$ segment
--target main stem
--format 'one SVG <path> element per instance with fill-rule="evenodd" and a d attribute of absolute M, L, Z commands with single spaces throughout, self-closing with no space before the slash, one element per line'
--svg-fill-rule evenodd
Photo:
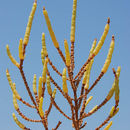
<path fill-rule="evenodd" d="M 79 130 L 79 126 L 78 113 L 78 106 L 77 93 L 77 89 L 75 89 L 77 88 L 73 89 L 74 95 L 75 109 L 75 116 L 76 114 L 75 119 L 76 117 L 75 121 L 76 119 L 75 124 L 75 129 L 78 130 Z"/>

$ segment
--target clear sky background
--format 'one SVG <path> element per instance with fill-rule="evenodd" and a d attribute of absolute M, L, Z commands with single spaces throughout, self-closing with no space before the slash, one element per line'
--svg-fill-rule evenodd
<path fill-rule="evenodd" d="M 115 35 L 115 49 L 113 55 L 111 64 L 108 71 L 95 88 L 89 95 L 93 95 L 93 99 L 86 109 L 86 113 L 94 106 L 99 104 L 104 99 L 111 87 L 113 82 L 114 78 L 112 71 L 113 66 L 116 70 L 118 66 L 121 66 L 120 85 L 120 101 L 119 106 L 120 110 L 118 114 L 112 119 L 113 123 L 111 130 L 129 130 L 130 103 L 129 101 L 130 97 L 129 76 L 130 72 L 129 65 L 130 67 L 129 53 L 130 45 L 129 41 L 130 35 L 130 31 L 129 27 L 130 23 L 130 0 L 78 0 L 77 11 L 76 33 L 75 52 L 75 75 L 79 69 L 87 59 L 89 52 L 92 43 L 94 38 L 100 39 L 101 36 L 107 21 L 107 17 L 110 17 L 111 21 L 110 26 L 110 30 L 107 37 L 103 47 L 99 54 L 95 59 L 91 74 L 90 86 L 98 76 L 105 61 L 109 47 L 110 42 L 113 34 Z M 29 95 L 28 97 L 25 87 L 21 78 L 18 70 L 11 62 L 8 57 L 6 53 L 6 45 L 8 43 L 13 56 L 18 60 L 18 49 L 19 39 L 24 37 L 25 30 L 30 12 L 33 4 L 33 0 L 24 0 L 20 1 L 16 0 L 1 0 L 0 5 L 0 130 L 16 130 L 20 129 L 14 122 L 12 117 L 12 113 L 15 112 L 12 101 L 12 93 L 6 78 L 6 68 L 8 68 L 12 77 L 12 81 L 16 83 L 16 87 L 21 96 L 30 103 Z M 48 12 L 55 33 L 60 46 L 64 54 L 64 45 L 63 43 L 64 39 L 67 39 L 70 46 L 70 28 L 71 20 L 72 4 L 73 0 L 38 0 L 38 4 L 32 27 L 29 44 L 26 49 L 26 58 L 24 64 L 24 69 L 30 88 L 32 87 L 33 74 L 37 74 L 37 78 L 41 75 L 42 71 L 42 65 L 40 56 L 41 46 L 41 36 L 42 32 L 45 32 L 46 38 L 47 48 L 50 58 L 54 64 L 61 72 L 65 66 L 60 62 L 62 62 L 56 50 L 53 45 L 47 29 L 44 17 L 42 11 L 43 6 L 45 6 Z M 108 115 L 111 108 L 114 104 L 114 96 L 110 101 L 95 114 L 85 119 L 88 124 L 84 130 L 93 130 L 101 124 Z M 63 122 L 59 129 L 62 130 L 72 130 L 71 122 L 67 120 L 53 107 L 52 112 L 49 117 L 49 129 L 54 128 L 59 120 Z M 70 116 L 70 109 L 67 105 L 67 102 L 57 90 L 56 100 L 57 104 Z M 36 112 L 19 103 L 22 112 L 29 117 L 33 119 L 38 119 Z M 40 130 L 45 128 L 40 124 L 27 122 L 22 119 L 17 115 L 18 119 L 28 127 L 32 128 L 32 130 Z M 62 82 L 61 78 L 54 73 L 50 68 L 51 74 L 55 77 L 55 81 L 61 86 Z M 43 104 L 44 110 L 47 109 L 50 101 L 46 91 L 46 97 Z M 69 86 L 69 94 L 72 95 L 71 89 Z M 54 88 L 53 84 L 51 88 Z"/>

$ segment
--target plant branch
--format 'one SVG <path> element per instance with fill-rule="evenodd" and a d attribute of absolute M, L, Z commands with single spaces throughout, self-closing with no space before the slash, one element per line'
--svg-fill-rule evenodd
<path fill-rule="evenodd" d="M 59 112 L 68 119 L 71 120 L 71 118 L 66 115 L 58 106 L 52 97 L 51 96 L 51 101 L 52 103 Z"/>
<path fill-rule="evenodd" d="M 57 128 L 51 129 L 53 130 L 57 130 L 61 124 L 63 122 L 59 121 L 56 127 Z"/>
<path fill-rule="evenodd" d="M 20 116 L 24 119 L 30 122 L 42 122 L 42 120 L 34 120 L 29 118 L 22 114 L 22 113 L 19 108 L 17 111 Z"/>

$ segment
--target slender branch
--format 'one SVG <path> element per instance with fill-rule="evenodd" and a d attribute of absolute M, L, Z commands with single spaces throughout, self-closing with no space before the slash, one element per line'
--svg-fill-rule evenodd
<path fill-rule="evenodd" d="M 45 83 L 43 83 L 42 92 L 42 96 L 44 99 L 45 89 Z"/>
<path fill-rule="evenodd" d="M 24 104 L 31 108 L 37 108 L 35 106 L 31 105 L 27 102 L 25 101 L 21 98 L 20 101 Z"/>
<path fill-rule="evenodd" d="M 81 92 L 80 96 L 84 94 L 84 85 L 86 84 L 82 84 L 81 91 Z M 79 99 L 78 108 L 79 109 L 80 108 L 83 97 Z"/>
<path fill-rule="evenodd" d="M 66 60 L 61 50 L 59 49 L 61 48 L 57 48 L 58 52 L 60 55 L 65 64 L 66 64 Z"/>
<path fill-rule="evenodd" d="M 71 67 L 70 65 L 71 69 L 71 72 L 73 72 L 75 66 L 74 63 L 74 42 L 71 42 Z"/>
<path fill-rule="evenodd" d="M 110 114 L 105 121 L 98 127 L 94 130 L 98 130 L 104 126 L 113 116 L 111 116 Z M 115 103 L 114 112 L 113 110 L 113 114 L 114 116 L 115 111 L 116 113 L 116 107 L 117 109 L 118 105 L 119 104 Z"/>
<path fill-rule="evenodd" d="M 44 118 L 47 126 L 48 128 L 48 122 L 47 118 L 48 114 L 47 116 L 47 110 L 45 110 L 45 114 Z"/>
<path fill-rule="evenodd" d="M 71 85 L 74 90 L 75 88 L 75 87 L 73 79 L 73 72 L 71 72 L 70 67 L 71 66 L 67 66 L 68 73 L 70 80 Z"/>
<path fill-rule="evenodd" d="M 118 78 L 116 74 L 116 72 L 114 68 L 112 68 L 113 72 L 114 75 L 117 80 Z"/>
<path fill-rule="evenodd" d="M 88 90 L 85 89 L 85 94 L 82 107 L 80 113 L 80 117 L 81 119 L 83 112 L 84 114 L 85 108 L 85 107 L 87 96 Z"/>
<path fill-rule="evenodd" d="M 118 77 L 114 68 L 112 68 L 115 78 L 118 79 Z M 115 101 L 115 108 L 117 108 L 119 104 L 119 100 Z"/>
<path fill-rule="evenodd" d="M 66 115 L 58 106 L 52 97 L 51 96 L 51 101 L 52 103 L 59 112 L 68 119 L 71 120 L 71 118 Z"/>
<path fill-rule="evenodd" d="M 49 57 L 47 56 L 49 55 L 46 56 L 48 59 L 48 61 L 52 68 L 58 75 L 62 77 L 62 75 L 59 71 L 53 64 Z M 66 79 L 69 80 L 69 78 Z"/>
<path fill-rule="evenodd" d="M 83 129 L 87 124 L 87 122 L 85 122 L 84 125 L 83 125 L 78 129 Z"/>
<path fill-rule="evenodd" d="M 106 119 L 100 126 L 95 129 L 96 130 L 100 130 L 100 128 L 102 128 L 105 124 L 109 123 L 108 122 L 111 118 L 109 115 Z"/>
<path fill-rule="evenodd" d="M 73 104 L 71 102 L 70 106 L 71 106 L 72 118 L 73 125 L 76 127 L 75 117 L 74 108 Z"/>
<path fill-rule="evenodd" d="M 27 45 L 24 44 L 23 47 L 23 57 L 25 54 L 25 52 Z M 20 60 L 20 66 L 22 69 L 23 61 L 25 60 Z"/>
<path fill-rule="evenodd" d="M 48 70 L 47 73 L 47 74 L 50 78 L 50 80 L 61 93 L 67 100 L 70 104 L 70 100 L 71 101 L 73 100 L 69 97 L 71 96 L 67 96 L 58 85 L 51 76 Z"/>
<path fill-rule="evenodd" d="M 52 102 L 51 102 L 47 111 L 47 118 L 52 108 Z"/>
<path fill-rule="evenodd" d="M 51 129 L 53 130 L 57 130 L 61 124 L 63 122 L 59 121 L 56 127 L 57 128 Z"/>
<path fill-rule="evenodd" d="M 27 91 L 33 103 L 36 108 L 37 112 L 41 118 L 42 120 L 42 122 L 45 128 L 45 130 L 48 130 L 48 128 L 46 124 L 46 122 L 44 118 L 45 117 L 41 117 L 39 111 L 37 107 L 37 105 L 33 97 L 27 82 L 23 69 L 22 64 L 23 66 L 23 60 L 20 60 L 20 68 L 19 69 L 22 77 Z M 25 50 L 27 45 L 24 45 L 23 48 L 23 55 L 25 55 Z M 36 95 L 35 94 L 35 96 L 36 96 Z"/>
<path fill-rule="evenodd" d="M 95 57 L 94 53 L 92 56 L 88 58 L 88 59 L 85 63 L 81 68 L 77 75 L 75 76 L 74 81 L 80 74 L 80 79 L 86 70 L 85 69 L 85 68 L 88 63 Z"/>
<path fill-rule="evenodd" d="M 104 74 L 105 73 L 101 72 L 97 79 L 95 81 L 92 85 L 88 90 L 88 93 L 91 91 L 100 80 L 103 76 Z"/>
<path fill-rule="evenodd" d="M 24 119 L 30 122 L 42 122 L 42 120 L 34 120 L 29 118 L 22 114 L 22 113 L 19 108 L 17 111 L 20 116 Z"/>
<path fill-rule="evenodd" d="M 31 130 L 32 129 L 26 127 L 23 129 L 27 130 Z"/>
<path fill-rule="evenodd" d="M 58 70 L 53 64 L 48 56 L 47 55 L 48 61 L 49 63 L 55 72 L 62 77 L 62 75 Z"/>
<path fill-rule="evenodd" d="M 86 113 L 85 112 L 81 118 L 82 119 L 92 115 L 93 114 L 103 106 L 108 102 L 108 101 L 110 101 L 105 98 L 101 104 L 97 106 L 97 107 L 94 111 Z"/>
<path fill-rule="evenodd" d="M 39 106 L 39 100 L 38 95 L 35 95 L 36 103 L 37 101 L 37 106 Z"/>
<path fill-rule="evenodd" d="M 22 77 L 27 91 L 34 105 L 37 106 L 35 101 L 33 97 L 27 82 L 24 72 L 21 66 L 19 69 Z"/>

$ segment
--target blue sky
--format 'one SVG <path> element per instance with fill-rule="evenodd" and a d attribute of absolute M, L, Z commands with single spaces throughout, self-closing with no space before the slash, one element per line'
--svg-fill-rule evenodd
<path fill-rule="evenodd" d="M 103 47 L 99 54 L 95 59 L 91 74 L 90 86 L 99 74 L 104 63 L 106 58 L 109 47 L 110 41 L 113 34 L 115 35 L 115 49 L 113 55 L 111 64 L 108 71 L 95 88 L 89 95 L 93 95 L 93 99 L 88 106 L 86 112 L 94 106 L 99 104 L 105 97 L 112 85 L 114 77 L 112 71 L 113 66 L 115 69 L 119 66 L 121 66 L 120 84 L 120 101 L 119 106 L 120 110 L 118 114 L 112 119 L 113 123 L 111 130 L 128 130 L 129 126 L 130 104 L 129 100 L 130 98 L 129 75 L 130 71 L 129 68 L 130 64 L 129 55 L 129 50 L 130 46 L 129 41 L 130 31 L 129 27 L 130 21 L 130 7 L 129 9 L 130 1 L 128 0 L 108 0 L 110 1 L 102 0 L 95 1 L 97 0 L 89 1 L 83 0 L 78 2 L 77 11 L 76 34 L 75 51 L 75 75 L 79 69 L 87 59 L 89 52 L 92 43 L 94 38 L 100 39 L 106 23 L 108 16 L 111 20 L 110 26 L 110 30 L 107 37 Z M 7 56 L 5 47 L 7 43 L 9 45 L 13 56 L 18 60 L 18 49 L 19 39 L 24 37 L 25 30 L 29 14 L 32 7 L 33 0 L 24 0 L 20 1 L 14 0 L 13 1 L 3 0 L 0 4 L 0 64 L 0 84 L 1 88 L 0 101 L 1 106 L 0 109 L 0 129 L 5 130 L 17 130 L 19 129 L 14 122 L 11 113 L 15 111 L 13 106 L 12 99 L 12 93 L 7 81 L 6 76 L 6 68 L 8 68 L 12 77 L 12 81 L 16 83 L 16 87 L 21 96 L 26 100 L 30 102 L 30 100 L 27 94 L 26 90 L 19 73 L 18 69 L 12 64 Z M 38 0 L 38 4 L 32 27 L 29 44 L 26 49 L 26 58 L 24 64 L 24 70 L 31 89 L 32 85 L 33 74 L 37 73 L 38 78 L 42 72 L 42 66 L 40 57 L 41 45 L 41 35 L 43 31 L 46 36 L 47 49 L 49 54 L 50 59 L 55 64 L 61 73 L 64 67 L 65 67 L 55 49 L 50 38 L 42 11 L 43 6 L 45 6 L 47 10 L 52 23 L 53 28 L 60 46 L 64 54 L 64 48 L 63 43 L 64 39 L 67 39 L 70 45 L 70 28 L 71 20 L 72 4 L 73 0 L 54 0 L 56 1 L 48 0 L 46 1 L 42 0 Z M 111 108 L 114 104 L 114 98 L 112 98 L 111 101 L 91 117 L 83 120 L 89 122 L 85 129 L 92 130 L 98 126 L 107 116 Z M 54 128 L 59 120 L 64 121 L 60 127 L 60 130 L 71 129 L 71 122 L 65 120 L 63 116 L 62 117 L 53 106 L 52 112 L 49 117 L 49 129 Z M 56 99 L 57 104 L 68 114 L 70 114 L 70 109 L 67 105 L 67 103 L 62 97 L 59 92 L 57 92 Z M 38 119 L 36 112 L 19 103 L 22 112 L 29 117 Z M 43 125 L 34 124 L 27 122 L 22 119 L 17 115 L 20 121 L 24 123 L 28 127 L 32 128 L 34 130 L 39 130 L 43 129 Z M 44 110 L 46 109 L 49 103 L 49 97 L 46 91 L 46 97 L 44 101 Z M 50 70 L 55 79 L 59 83 L 60 87 L 62 83 L 60 77 Z M 73 95 L 70 87 L 69 94 Z M 54 88 L 53 84 L 51 88 Z"/>

